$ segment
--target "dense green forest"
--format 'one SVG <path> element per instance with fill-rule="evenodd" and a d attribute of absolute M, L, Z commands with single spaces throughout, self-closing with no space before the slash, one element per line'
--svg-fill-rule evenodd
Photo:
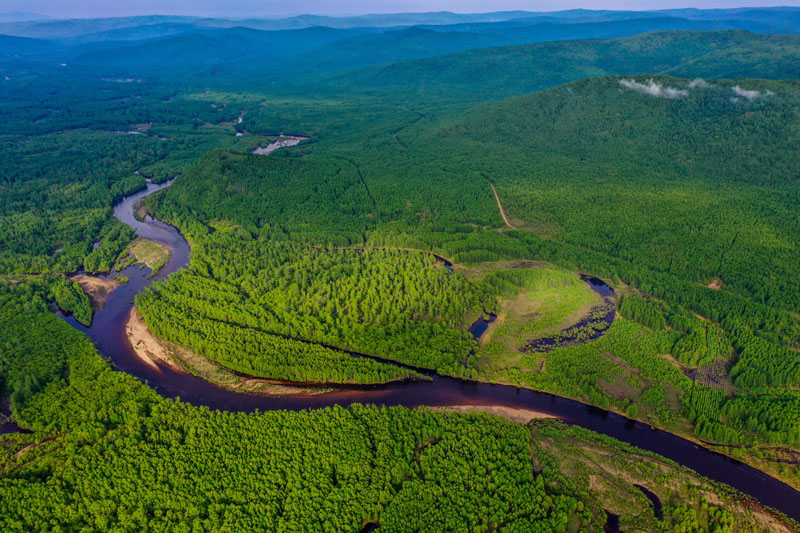
<path fill-rule="evenodd" d="M 178 276 L 139 298 L 145 316 L 166 337 L 181 343 L 187 327 L 172 312 L 238 324 L 461 375 L 525 385 L 581 399 L 715 443 L 735 446 L 724 450 L 760 462 L 758 446 L 798 446 L 798 398 L 790 388 L 800 383 L 800 362 L 796 350 L 800 327 L 792 311 L 798 303 L 795 251 L 800 239 L 795 225 L 798 128 L 796 83 L 746 80 L 690 80 L 642 76 L 593 79 L 474 109 L 471 114 L 410 119 L 401 129 L 391 128 L 392 113 L 373 110 L 387 122 L 357 115 L 347 131 L 334 112 L 318 125 L 319 140 L 268 158 L 228 151 L 212 152 L 192 166 L 170 190 L 147 199 L 151 210 L 182 229 L 198 252 L 191 275 Z M 429 311 L 410 252 L 368 254 L 340 247 L 430 250 L 469 265 L 502 260 L 539 259 L 629 285 L 631 294 L 621 302 L 622 315 L 654 332 L 619 323 L 595 344 L 487 362 L 494 349 L 491 341 L 470 358 L 475 346 L 464 333 L 434 333 L 425 322 L 435 316 L 437 327 L 461 328 L 514 292 L 513 283 L 497 293 L 491 276 L 469 280 L 432 269 L 449 287 L 442 296 L 453 313 Z M 348 257 L 378 260 L 382 254 L 392 263 L 351 272 L 326 265 L 328 260 L 347 265 Z M 770 470 L 796 484 L 796 469 L 776 458 Z M 515 229 L 505 229 L 489 184 L 494 184 Z M 272 261 L 287 267 L 278 269 L 253 251 L 292 250 L 292 258 L 274 255 Z M 373 288 L 364 280 L 351 290 L 345 276 L 369 273 Z M 415 338 L 418 355 L 401 340 Z M 397 287 L 405 288 L 406 300 L 397 300 Z"/>
<path fill-rule="evenodd" d="M 381 530 L 598 530 L 611 512 L 630 530 L 758 530 L 764 517 L 730 493 L 671 463 L 586 431 L 550 421 L 523 426 L 487 416 L 359 406 L 295 413 L 220 413 L 170 400 L 108 365 L 85 337 L 51 313 L 58 309 L 88 326 L 96 310 L 71 272 L 109 272 L 128 252 L 135 234 L 112 214 L 121 197 L 178 175 L 172 187 L 146 198 L 146 211 L 179 228 L 191 245 L 190 265 L 138 294 L 135 302 L 151 332 L 237 373 L 286 382 L 361 385 L 423 378 L 422 371 L 549 391 L 643 420 L 748 462 L 800 489 L 800 292 L 798 219 L 800 131 L 797 36 L 728 31 L 667 31 L 606 40 L 588 39 L 488 48 L 502 44 L 533 43 L 543 29 L 509 21 L 445 29 L 308 28 L 274 35 L 251 27 L 214 29 L 179 19 L 162 28 L 102 22 L 128 45 L 80 41 L 80 23 L 0 26 L 57 42 L 1 36 L 0 58 L 0 396 L 9 398 L 13 420 L 32 432 L 0 436 L 0 520 L 4 530 L 217 529 L 357 530 L 378 523 Z M 686 22 L 607 19 L 606 13 L 567 28 L 553 20 L 555 36 L 626 35 Z M 649 481 L 666 503 L 660 520 L 632 484 Z M 591 291 L 579 274 L 602 277 L 618 290 L 607 302 Z M 251 153 L 286 133 L 308 138 L 267 156 Z M 488 313 L 498 317 L 478 343 L 466 329 Z M 774 18 L 761 13 L 756 31 L 781 34 Z"/>
<path fill-rule="evenodd" d="M 477 165 L 495 180 L 508 212 L 536 229 L 555 231 L 558 240 L 604 253 L 641 266 L 700 282 L 721 278 L 727 288 L 772 307 L 798 309 L 798 274 L 791 264 L 800 234 L 792 216 L 798 193 L 796 177 L 800 169 L 795 154 L 800 148 L 797 84 L 735 81 L 695 82 L 665 78 L 645 79 L 608 78 L 601 80 L 589 80 L 489 107 L 441 134 L 470 140 L 483 146 Z M 678 98 L 651 96 L 643 90 L 682 90 Z M 486 123 L 497 124 L 489 132 L 483 128 Z M 518 139 L 511 146 L 506 139 Z"/>
<path fill-rule="evenodd" d="M 491 301 L 480 288 L 447 271 L 430 253 L 376 249 L 321 248 L 287 242 L 252 238 L 247 231 L 224 228 L 202 237 L 195 234 L 191 268 L 158 284 L 138 296 L 136 303 L 153 333 L 189 347 L 241 372 L 248 359 L 278 359 L 262 365 L 258 376 L 293 379 L 285 374 L 293 364 L 311 373 L 310 364 L 283 345 L 298 339 L 319 343 L 416 366 L 453 372 L 465 362 L 475 344 L 464 328 L 478 317 Z M 277 344 L 274 354 L 267 346 Z M 247 334 L 255 337 L 242 342 Z"/>
<path fill-rule="evenodd" d="M 275 529 L 313 531 L 359 530 L 370 524 L 387 531 L 430 530 L 487 531 L 493 530 L 560 531 L 603 528 L 609 508 L 629 527 L 659 530 L 756 530 L 767 516 L 741 502 L 738 495 L 714 485 L 674 463 L 588 431 L 544 421 L 527 427 L 490 416 L 449 414 L 432 410 L 359 406 L 302 412 L 236 413 L 213 411 L 162 398 L 131 376 L 112 371 L 85 337 L 48 312 L 42 298 L 26 295 L 21 288 L 0 288 L 0 317 L 5 325 L 0 362 L 3 392 L 11 395 L 15 421 L 33 432 L 0 435 L 0 522 L 5 531 L 41 531 L 82 529 L 239 530 Z M 656 490 L 665 503 L 662 519 L 657 519 L 649 502 L 630 484 L 632 480 Z M 585 471 L 585 465 L 611 453 L 618 458 L 596 471 Z"/>
<path fill-rule="evenodd" d="M 247 109 L 246 101 L 230 107 L 220 102 L 198 99 L 191 95 L 178 95 L 164 89 L 147 92 L 136 89 L 122 90 L 108 83 L 98 88 L 91 82 L 51 94 L 58 85 L 56 80 L 51 87 L 11 87 L 2 97 L 0 136 L 2 173 L 0 177 L 0 273 L 33 273 L 110 270 L 133 236 L 132 232 L 112 216 L 111 205 L 124 196 L 145 187 L 147 177 L 158 183 L 178 175 L 183 167 L 213 148 L 223 146 L 248 149 L 268 141 L 262 136 L 234 136 L 237 118 Z M 96 89 L 99 96 L 87 100 L 84 93 Z M 43 109 L 43 97 L 52 108 Z"/>
<path fill-rule="evenodd" d="M 472 102 L 503 98 L 530 93 L 579 79 L 613 75 L 647 73 L 685 77 L 798 79 L 798 35 L 762 36 L 743 31 L 711 32 L 666 31 L 648 33 L 620 39 L 592 39 L 479 49 L 411 61 L 401 61 L 330 75 L 323 83 L 323 87 L 341 91 L 370 94 L 381 93 L 391 94 L 399 92 L 419 105 L 432 97 L 437 102 Z"/>

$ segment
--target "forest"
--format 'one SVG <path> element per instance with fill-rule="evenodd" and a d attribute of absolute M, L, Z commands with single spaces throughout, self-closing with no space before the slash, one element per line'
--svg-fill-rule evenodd
<path fill-rule="evenodd" d="M 147 320 L 170 325 L 164 336 L 179 343 L 189 328 L 166 310 L 172 308 L 212 323 L 224 321 L 456 375 L 522 385 L 577 398 L 720 446 L 798 485 L 797 469 L 777 456 L 765 462 L 759 446 L 798 446 L 798 397 L 791 388 L 800 382 L 800 360 L 795 349 L 800 337 L 793 252 L 800 237 L 792 223 L 796 182 L 796 82 L 611 77 L 582 81 L 520 98 L 476 107 L 469 115 L 418 117 L 399 130 L 370 117 L 371 133 L 358 132 L 356 120 L 347 132 L 334 113 L 318 131 L 321 139 L 266 158 L 229 151 L 212 152 L 186 170 L 186 177 L 166 192 L 147 198 L 150 210 L 188 234 L 196 252 L 190 270 L 142 295 L 139 303 Z M 498 347 L 491 340 L 478 348 L 463 331 L 481 313 L 501 311 L 497 301 L 511 298 L 526 281 L 489 275 L 461 279 L 461 270 L 504 261 L 543 260 L 568 271 L 591 272 L 627 289 L 618 304 L 623 319 L 595 343 L 520 356 L 521 345 Z M 387 250 L 431 250 L 461 265 L 452 276 L 443 269 L 421 269 L 408 260 L 421 252 Z M 677 90 L 680 98 L 653 97 L 637 88 L 650 85 Z M 349 265 L 348 256 L 379 262 L 382 253 L 388 262 L 381 267 L 361 263 L 356 271 L 327 264 Z M 494 184 L 515 229 L 505 228 L 489 184 Z M 584 327 L 557 341 L 566 345 L 598 334 Z M 535 341 L 535 325 L 512 334 L 526 341 Z M 425 271 L 446 284 L 435 288 L 418 276 Z M 446 312 L 425 299 L 427 294 L 448 304 Z M 595 123 L 595 133 L 578 135 L 576 128 Z M 750 97 L 737 97 L 733 87 L 746 87 Z M 491 132 L 478 125 L 498 124 Z"/>
<path fill-rule="evenodd" d="M 248 232 L 234 228 L 223 229 L 193 240 L 191 268 L 137 295 L 136 304 L 153 332 L 170 341 L 185 345 L 236 370 L 253 373 L 242 366 L 259 359 L 259 376 L 313 382 L 314 371 L 309 361 L 322 358 L 320 354 L 301 356 L 303 350 L 311 349 L 332 352 L 321 344 L 419 367 L 453 372 L 465 362 L 475 344 L 464 328 L 492 303 L 482 290 L 459 276 L 450 274 L 430 253 L 379 249 L 322 248 L 290 242 L 253 239 Z M 291 365 L 307 373 L 307 379 L 294 379 L 285 374 Z M 315 377 L 325 382 L 325 372 L 335 372 L 336 365 Z M 358 359 L 361 365 L 375 362 Z"/>
<path fill-rule="evenodd" d="M 611 509 L 629 526 L 664 531 L 681 530 L 758 530 L 761 520 L 787 520 L 754 510 L 730 489 L 716 485 L 667 460 L 582 429 L 545 421 L 525 426 L 488 415 L 463 415 L 422 408 L 360 406 L 297 412 L 238 413 L 213 411 L 166 399 L 128 375 L 113 371 L 84 336 L 47 311 L 45 298 L 28 296 L 22 287 L 0 288 L 1 317 L 7 329 L 0 351 L 3 392 L 10 394 L 16 422 L 30 431 L 0 434 L 0 522 L 5 531 L 41 531 L 81 529 L 241 530 L 274 529 L 313 531 L 359 530 L 371 524 L 389 531 L 426 530 L 485 531 L 493 530 L 558 531 L 602 528 Z M 650 503 L 624 480 L 632 477 L 658 491 L 666 504 L 657 519 Z M 603 483 L 603 491 L 589 490 L 589 474 L 582 466 L 614 450 L 620 458 L 592 474 Z"/>
<path fill-rule="evenodd" d="M 671 462 L 580 428 L 549 419 L 513 423 L 487 414 L 361 405 L 304 411 L 236 412 L 192 406 L 121 371 L 58 314 L 85 329 L 99 312 L 74 275 L 110 273 L 147 255 L 155 282 L 133 298 L 149 332 L 243 378 L 356 391 L 414 379 L 436 387 L 437 375 L 551 392 L 661 428 L 752 465 L 800 490 L 800 275 L 797 270 L 800 130 L 800 92 L 794 10 L 777 19 L 767 10 L 721 20 L 707 13 L 642 20 L 602 13 L 546 22 L 499 21 L 412 28 L 294 26 L 275 31 L 211 21 L 97 21 L 109 34 L 81 34 L 81 23 L 1 24 L 0 69 L 0 397 L 8 402 L 0 419 L 20 430 L 0 431 L 0 521 L 4 530 L 349 530 L 560 531 L 599 530 L 617 514 L 621 530 L 757 531 L 765 519 L 798 526 Z M 176 177 L 173 184 L 137 205 L 137 217 L 152 216 L 177 228 L 191 246 L 188 266 L 167 276 L 156 276 L 168 256 L 113 215 L 124 196 Z M 303 136 L 300 143 L 263 156 L 253 152 L 286 134 Z M 602 277 L 616 292 L 601 298 L 584 279 Z M 480 317 L 494 320 L 477 340 L 468 329 Z M 659 513 L 636 484 L 660 495 L 664 505 Z"/>

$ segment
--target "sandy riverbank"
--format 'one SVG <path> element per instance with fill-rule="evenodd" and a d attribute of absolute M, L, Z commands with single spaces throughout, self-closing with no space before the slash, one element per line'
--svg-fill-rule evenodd
<path fill-rule="evenodd" d="M 136 308 L 132 306 L 125 328 L 127 337 L 130 343 L 140 360 L 152 367 L 157 369 L 160 363 L 178 370 L 182 370 L 182 368 L 174 362 L 165 345 L 149 331 L 143 318 Z"/>
<path fill-rule="evenodd" d="M 72 281 L 76 281 L 80 283 L 91 302 L 94 307 L 99 309 L 103 307 L 107 296 L 122 283 L 118 281 L 110 278 L 106 279 L 86 274 L 78 274 L 68 278 Z"/>
<path fill-rule="evenodd" d="M 157 369 L 162 364 L 180 372 L 193 374 L 215 385 L 241 393 L 280 396 L 295 394 L 316 394 L 329 391 L 332 389 L 317 387 L 304 387 L 277 383 L 273 380 L 240 375 L 220 365 L 206 357 L 195 353 L 184 347 L 161 340 L 150 332 L 141 314 L 134 306 L 130 312 L 125 327 L 127 337 L 138 358 L 147 365 Z"/>

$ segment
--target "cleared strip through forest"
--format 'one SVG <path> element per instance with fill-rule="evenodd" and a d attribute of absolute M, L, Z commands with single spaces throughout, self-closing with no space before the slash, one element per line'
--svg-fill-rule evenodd
<path fill-rule="evenodd" d="M 499 198 L 498 194 L 494 185 L 490 183 L 490 187 L 491 187 L 498 205 L 500 212 L 505 224 L 511 229 L 518 229 L 511 224 L 506 214 Z"/>

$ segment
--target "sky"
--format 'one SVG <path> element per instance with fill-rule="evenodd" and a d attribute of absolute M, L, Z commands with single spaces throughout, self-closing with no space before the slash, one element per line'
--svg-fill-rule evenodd
<path fill-rule="evenodd" d="M 690 7 L 705 8 L 746 7 L 761 7 L 781 5 L 800 6 L 800 0 L 770 1 L 766 0 L 509 0 L 0 0 L 0 13 L 19 12 L 37 13 L 59 18 L 70 18 L 107 17 L 152 14 L 178 14 L 199 16 L 244 17 L 255 16 L 270 17 L 309 13 L 333 15 L 438 11 L 444 10 L 462 13 L 509 10 L 548 11 L 578 8 L 624 10 L 648 10 Z"/>

